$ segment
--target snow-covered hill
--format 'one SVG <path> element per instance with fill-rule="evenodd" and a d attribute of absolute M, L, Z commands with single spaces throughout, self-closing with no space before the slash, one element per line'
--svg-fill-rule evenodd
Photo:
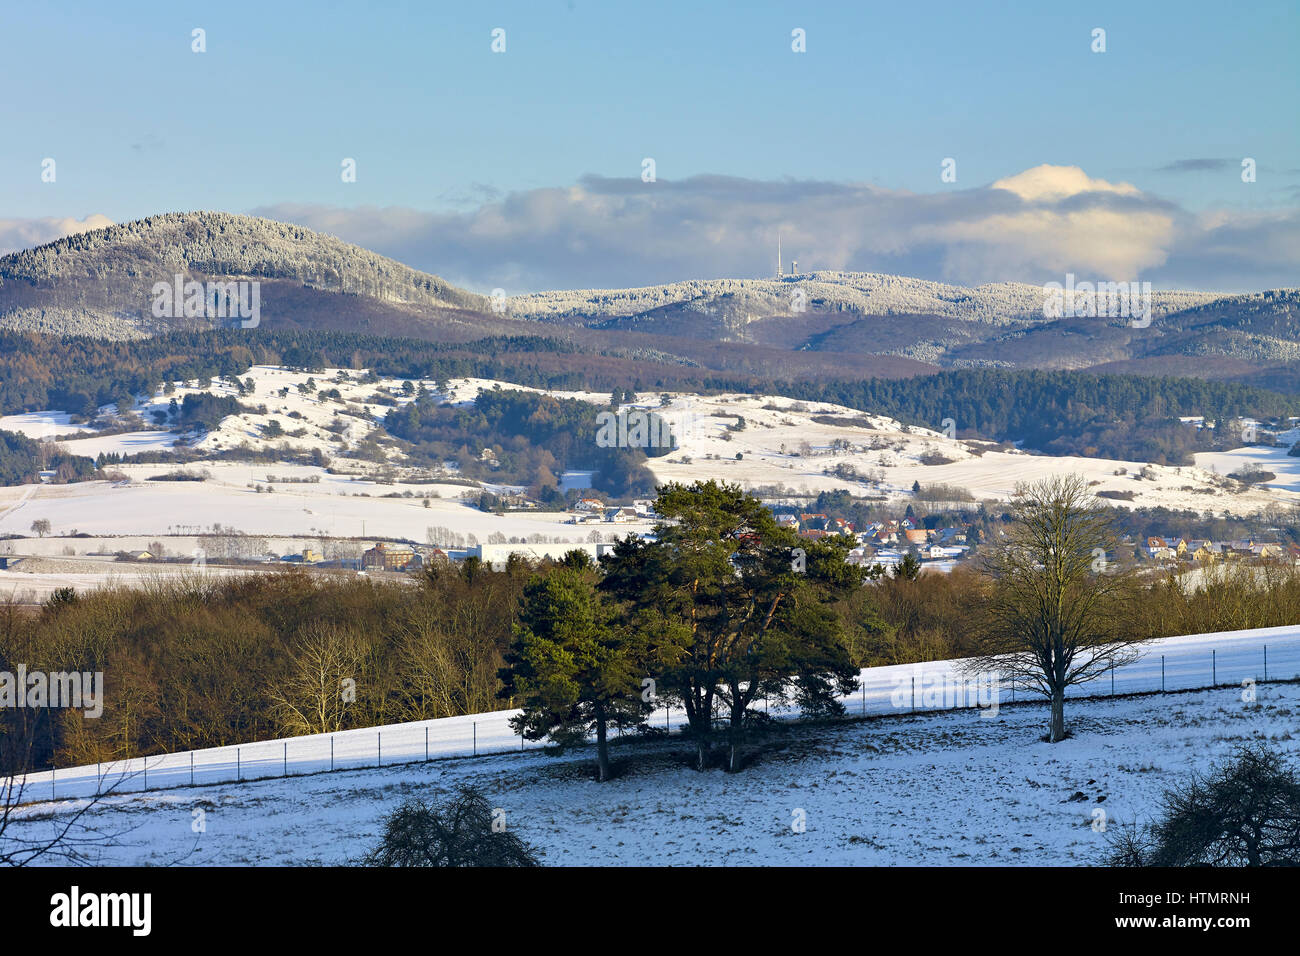
<path fill-rule="evenodd" d="M 217 524 L 259 536 L 359 538 L 366 534 L 424 541 L 429 527 L 443 527 L 484 541 L 491 535 L 585 541 L 591 530 L 569 524 L 562 513 L 516 512 L 497 515 L 469 506 L 481 487 L 460 479 L 452 463 L 439 473 L 407 468 L 380 426 L 390 408 L 412 400 L 399 380 L 360 381 L 359 375 L 330 369 L 314 375 L 261 365 L 249 371 L 253 392 L 238 399 L 255 410 L 233 415 L 202 436 L 179 432 L 168 404 L 198 391 L 237 397 L 233 384 L 180 383 L 171 395 L 160 393 L 137 404 L 135 430 L 91 434 L 56 411 L 2 418 L 0 428 L 57 441 L 73 454 L 131 453 L 185 446 L 205 457 L 247 449 L 298 459 L 318 451 L 332 467 L 284 462 L 256 464 L 207 458 L 186 467 L 206 481 L 150 481 L 177 468 L 170 463 L 113 465 L 126 481 L 0 488 L 0 534 L 28 534 L 35 520 L 51 521 L 50 547 L 84 554 L 89 544 L 70 535 L 191 535 Z M 772 499 L 804 504 L 820 491 L 838 489 L 903 506 L 913 500 L 913 486 L 948 485 L 976 500 L 1003 500 L 1020 481 L 1077 471 L 1117 506 L 1154 506 L 1249 515 L 1269 506 L 1300 502 L 1300 460 L 1258 446 L 1199 460 L 1203 467 L 1147 466 L 1145 462 L 1031 455 L 1012 448 L 950 438 L 939 421 L 927 429 L 828 403 L 801 402 L 779 396 L 668 394 L 642 393 L 623 410 L 654 412 L 670 422 L 681 447 L 665 456 L 650 459 L 649 466 L 659 481 L 722 478 Z M 1247 489 L 1221 475 L 1255 459 L 1279 476 L 1268 485 Z M 470 403 L 482 388 L 520 386 L 480 379 L 455 379 L 441 393 L 450 402 Z M 552 392 L 606 406 L 609 395 L 589 392 Z M 604 528 L 618 534 L 649 529 L 643 524 Z M 412 382 L 433 391 L 436 382 Z M 337 388 L 338 398 L 321 396 Z"/>
<path fill-rule="evenodd" d="M 721 310 L 740 320 L 790 312 L 791 297 L 801 290 L 807 306 L 851 311 L 867 315 L 923 314 L 995 324 L 1043 318 L 1044 291 L 1041 286 L 1013 281 L 966 287 L 909 277 L 874 273 L 819 271 L 779 278 L 690 280 L 658 286 L 624 289 L 552 291 L 515 296 L 509 300 L 509 313 L 518 318 L 556 321 L 627 317 L 678 305 L 702 310 Z M 1153 291 L 1152 310 L 1156 316 L 1208 303 L 1219 297 L 1211 293 Z"/>
<path fill-rule="evenodd" d="M 167 213 L 83 233 L 0 257 L 0 328 L 131 339 L 186 323 L 159 320 L 151 313 L 153 283 L 170 282 L 177 273 L 201 281 L 211 278 L 282 282 L 298 288 L 370 299 L 390 305 L 487 311 L 487 299 L 457 288 L 440 279 L 324 233 L 264 218 L 216 212 Z M 312 300 L 319 310 L 330 299 L 324 297 Z M 280 310 L 286 315 L 295 310 L 286 300 Z"/>

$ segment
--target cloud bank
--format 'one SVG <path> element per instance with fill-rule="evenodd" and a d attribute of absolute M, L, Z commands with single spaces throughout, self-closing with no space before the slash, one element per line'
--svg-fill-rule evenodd
<path fill-rule="evenodd" d="M 344 208 L 286 203 L 255 209 L 255 213 L 323 230 L 481 292 L 500 287 L 511 293 L 552 289 L 633 287 L 696 278 L 767 276 L 775 272 L 778 232 L 787 266 L 796 259 L 801 270 L 844 270 L 892 273 L 964 284 L 1009 280 L 1033 282 L 1060 281 L 1066 272 L 1107 281 L 1148 280 L 1160 287 L 1232 291 L 1300 285 L 1300 209 L 1192 213 L 1130 185 L 1093 178 L 1077 167 L 1041 165 L 982 187 L 921 194 L 860 184 L 793 180 L 757 181 L 715 175 L 652 183 L 590 176 L 569 187 L 541 188 L 493 199 L 465 212 L 424 212 L 406 208 Z"/>
<path fill-rule="evenodd" d="M 775 273 L 778 233 L 787 270 L 796 259 L 800 270 L 876 271 L 964 284 L 1011 280 L 1038 283 L 1062 281 L 1066 273 L 1097 281 L 1151 281 L 1155 286 L 1228 292 L 1300 286 L 1300 208 L 1236 208 L 1194 213 L 1127 183 L 1093 178 L 1079 167 L 1041 165 L 979 187 L 917 193 L 864 184 L 799 180 L 762 181 L 715 175 L 659 182 L 586 176 L 573 186 L 541 188 L 498 195 L 484 191 L 477 202 L 453 210 L 427 211 L 403 207 L 345 207 L 279 202 L 250 212 L 321 230 L 479 292 L 502 288 L 509 294 L 556 289 L 635 287 L 695 278 L 764 277 Z M 0 220 L 0 252 L 110 224 L 104 216 L 75 219 Z"/>

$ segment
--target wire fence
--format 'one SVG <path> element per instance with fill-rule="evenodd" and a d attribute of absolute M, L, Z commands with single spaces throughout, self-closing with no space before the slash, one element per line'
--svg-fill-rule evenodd
<path fill-rule="evenodd" d="M 272 740 L 38 772 L 0 782 L 0 793 L 20 794 L 23 802 L 91 797 L 95 795 L 274 778 L 542 749 L 547 742 L 525 740 L 512 730 L 508 721 L 520 711 L 511 710 Z M 1170 638 L 1151 642 L 1140 659 L 1109 671 L 1090 683 L 1069 688 L 1066 696 L 1073 699 L 1188 690 L 1300 679 L 1300 630 L 1299 626 Z M 1043 698 L 1005 683 L 998 674 L 970 674 L 957 660 L 867 668 L 860 672 L 858 690 L 841 698 L 845 717 L 931 712 L 963 708 L 994 710 L 1001 705 Z M 661 706 L 646 719 L 647 727 L 672 732 L 688 724 L 684 710 Z M 800 718 L 799 708 L 785 699 L 760 699 L 760 709 L 776 718 Z"/>

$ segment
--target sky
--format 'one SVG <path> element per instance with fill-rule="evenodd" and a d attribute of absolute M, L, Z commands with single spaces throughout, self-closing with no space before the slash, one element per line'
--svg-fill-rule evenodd
<path fill-rule="evenodd" d="M 0 11 L 0 60 L 10 94 L 0 102 L 0 253 L 83 230 L 169 211 L 208 209 L 263 215 L 322 229 L 477 291 L 629 286 L 697 278 L 766 276 L 774 273 L 776 236 L 802 269 L 892 272 L 954 282 L 1145 279 L 1157 286 L 1235 291 L 1300 284 L 1300 2 L 1264 2 L 1241 9 L 1212 2 L 925 4 L 531 0 L 519 3 L 189 3 L 6 3 Z M 344 161 L 355 161 L 355 181 L 344 181 Z"/>

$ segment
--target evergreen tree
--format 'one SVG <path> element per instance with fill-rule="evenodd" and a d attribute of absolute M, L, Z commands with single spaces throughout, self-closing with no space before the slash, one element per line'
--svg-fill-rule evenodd
<path fill-rule="evenodd" d="M 521 697 L 523 712 L 511 721 L 513 728 L 528 739 L 548 738 L 561 745 L 585 742 L 593 728 L 596 734 L 599 779 L 604 782 L 610 778 L 607 733 L 610 722 L 638 723 L 647 706 L 640 697 L 643 665 L 637 632 L 622 626 L 613 604 L 596 590 L 594 571 L 562 565 L 544 577 L 536 577 L 525 589 L 514 647 L 501 674 L 504 685 L 503 695 Z"/>
<path fill-rule="evenodd" d="M 921 562 L 914 549 L 910 549 L 893 569 L 894 578 L 916 581 L 921 569 Z"/>
<path fill-rule="evenodd" d="M 814 708 L 833 709 L 835 693 L 852 692 L 856 675 L 831 604 L 862 583 L 863 570 L 845 563 L 845 543 L 801 542 L 791 531 L 778 527 L 769 509 L 737 487 L 712 481 L 663 487 L 654 508 L 663 519 L 652 543 L 627 537 L 603 560 L 607 571 L 604 587 L 628 603 L 662 673 L 667 693 L 683 703 L 697 748 L 697 768 L 707 767 L 714 703 L 723 702 L 730 714 L 729 769 L 740 770 L 749 707 L 764 694 L 782 694 L 792 689 Z"/>

